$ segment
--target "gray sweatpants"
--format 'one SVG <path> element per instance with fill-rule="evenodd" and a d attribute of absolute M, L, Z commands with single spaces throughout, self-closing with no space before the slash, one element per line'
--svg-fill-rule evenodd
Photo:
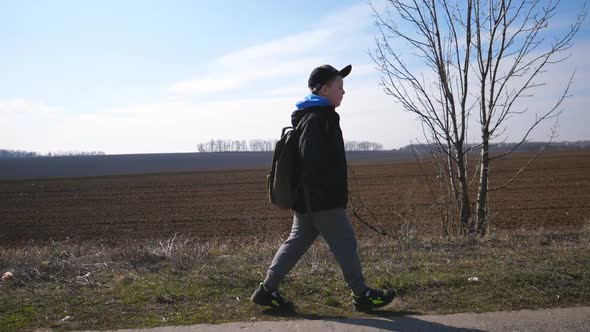
<path fill-rule="evenodd" d="M 360 294 L 367 288 L 358 255 L 356 238 L 352 225 L 344 208 L 338 208 L 309 213 L 301 213 L 295 212 L 290 236 L 281 246 L 277 252 L 268 270 L 264 285 L 267 289 L 277 289 L 280 282 L 296 264 L 320 234 L 324 238 L 339 264 L 348 287 L 356 294 Z"/>

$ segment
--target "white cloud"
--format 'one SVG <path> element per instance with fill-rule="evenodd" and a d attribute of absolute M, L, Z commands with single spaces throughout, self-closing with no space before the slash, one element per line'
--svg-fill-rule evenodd
<path fill-rule="evenodd" d="M 189 80 L 173 84 L 170 88 L 171 92 L 194 95 L 233 90 L 245 87 L 247 84 L 255 81 L 268 80 L 294 75 L 301 75 L 301 73 L 305 73 L 324 60 L 318 57 L 305 57 L 299 60 L 281 61 L 275 60 L 269 61 L 262 66 L 251 65 L 247 65 L 237 68 L 223 68 L 217 67 L 218 72 L 210 74 L 201 79 Z"/>
<path fill-rule="evenodd" d="M 248 81 L 248 79 L 239 79 L 238 77 L 224 78 L 217 78 L 212 77 L 203 79 L 183 81 L 174 84 L 170 87 L 170 91 L 178 93 L 189 94 L 207 93 L 221 91 L 238 88 Z"/>
<path fill-rule="evenodd" d="M 298 85 L 294 85 L 276 88 L 269 90 L 268 94 L 272 96 L 285 96 L 285 95 L 297 97 L 302 97 L 300 96 L 308 91 L 305 86 L 300 85 L 302 84 L 296 84 Z"/>
<path fill-rule="evenodd" d="M 257 45 L 252 46 L 239 50 L 230 53 L 221 57 L 218 61 L 223 66 L 234 67 L 238 64 L 252 62 L 259 62 L 261 59 L 266 60 L 269 58 L 286 57 L 291 57 L 297 54 L 300 54 L 308 50 L 320 47 L 326 44 L 335 32 L 327 29 L 316 29 L 318 30 L 305 31 L 300 33 Z"/>
<path fill-rule="evenodd" d="M 18 149 L 45 153 L 59 151 L 102 151 L 109 153 L 195 152 L 198 143 L 214 138 L 233 139 L 277 138 L 281 127 L 290 125 L 290 115 L 294 108 L 294 101 L 290 98 L 277 97 L 275 98 L 252 98 L 218 102 L 196 103 L 176 101 L 131 105 L 124 107 L 106 109 L 99 112 L 86 114 L 65 114 L 52 118 L 41 117 L 31 114 L 24 116 L 5 116 L 0 124 L 0 140 L 3 148 Z"/>
<path fill-rule="evenodd" d="M 209 71 L 197 78 L 189 79 L 171 84 L 169 90 L 174 93 L 188 95 L 201 95 L 218 92 L 242 90 L 252 91 L 253 86 L 248 83 L 257 82 L 264 82 L 259 86 L 265 86 L 264 90 L 268 91 L 268 86 L 273 86 L 277 84 L 276 80 L 289 78 L 302 77 L 301 82 L 305 82 L 307 76 L 311 70 L 321 64 L 330 63 L 336 66 L 343 66 L 358 60 L 359 54 L 364 58 L 373 35 L 365 30 L 372 25 L 371 8 L 364 2 L 343 9 L 329 16 L 318 20 L 317 26 L 308 30 L 230 52 L 211 62 Z M 368 71 L 368 65 L 363 64 L 355 69 L 355 74 L 362 75 Z M 352 49 L 356 54 L 352 58 L 348 55 Z M 301 88 L 306 88 L 304 83 Z"/>
<path fill-rule="evenodd" d="M 347 43 L 349 37 L 343 32 L 356 33 L 372 26 L 373 22 L 373 11 L 367 1 L 362 1 L 354 5 L 342 9 L 318 21 L 323 26 L 330 26 L 336 28 L 339 35 L 337 39 L 341 42 Z M 380 1 L 377 3 L 373 2 L 373 6 L 378 10 L 382 10 L 385 8 L 386 2 Z"/>
<path fill-rule="evenodd" d="M 0 114 L 5 115 L 9 113 L 20 114 L 36 114 L 48 116 L 54 116 L 61 111 L 57 108 L 48 106 L 43 102 L 26 100 L 17 98 L 12 99 L 0 100 Z"/>
<path fill-rule="evenodd" d="M 376 65 L 371 63 L 360 63 L 362 64 L 357 64 L 353 65 L 353 69 L 352 73 L 355 77 L 358 76 L 370 75 L 374 75 L 378 72 L 376 68 Z"/>

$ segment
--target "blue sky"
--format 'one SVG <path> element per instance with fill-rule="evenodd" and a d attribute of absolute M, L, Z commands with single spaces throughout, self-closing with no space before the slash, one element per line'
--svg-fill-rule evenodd
<path fill-rule="evenodd" d="M 315 67 L 327 62 L 339 68 L 352 63 L 354 72 L 345 80 L 346 96 L 339 110 L 345 139 L 376 141 L 388 148 L 399 148 L 422 136 L 421 128 L 412 115 L 405 112 L 381 91 L 368 51 L 374 45 L 371 12 L 365 1 L 317 1 L 0 1 L 0 149 L 19 149 L 39 152 L 78 151 L 101 151 L 112 153 L 193 152 L 198 143 L 214 138 L 237 139 L 276 139 L 282 127 L 288 125 L 295 102 L 307 94 L 306 83 L 309 72 Z M 568 103 L 568 110 L 561 118 L 560 140 L 590 139 L 589 131 L 583 127 L 590 119 L 585 109 L 589 94 L 587 54 L 590 50 L 590 28 L 587 20 L 577 38 L 572 58 L 555 70 L 564 77 L 575 68 L 578 72 L 574 88 L 575 95 Z M 556 19 L 567 23 L 582 1 L 566 1 Z M 541 128 L 534 138 L 543 140 L 546 136 Z M 514 128 L 524 128 L 525 120 L 515 123 Z"/>

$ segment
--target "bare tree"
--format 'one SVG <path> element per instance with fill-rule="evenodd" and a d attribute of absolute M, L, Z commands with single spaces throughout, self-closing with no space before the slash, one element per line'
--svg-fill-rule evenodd
<path fill-rule="evenodd" d="M 441 176 L 454 200 L 458 212 L 460 233 L 485 235 L 488 230 L 488 192 L 507 187 L 539 154 L 534 155 L 508 182 L 494 188 L 490 187 L 490 161 L 510 154 L 523 143 L 527 142 L 532 131 L 547 120 L 556 119 L 561 111 L 560 106 L 568 95 L 573 75 L 554 104 L 536 113 L 535 119 L 511 151 L 493 156 L 488 152 L 493 141 L 504 139 L 509 119 L 531 112 L 519 103 L 523 98 L 531 96 L 535 89 L 543 85 L 541 74 L 551 65 L 564 61 L 568 56 L 573 40 L 586 16 L 586 2 L 570 26 L 559 36 L 552 36 L 548 25 L 557 12 L 559 0 L 390 0 L 382 11 L 373 6 L 377 29 L 376 50 L 371 54 L 381 73 L 381 84 L 386 92 L 402 105 L 404 109 L 417 115 L 422 125 L 426 141 Z M 472 113 L 476 113 L 480 129 L 477 144 L 468 144 L 467 137 L 469 120 Z M 470 187 L 475 179 L 479 179 L 475 206 L 476 214 L 474 219 Z M 468 155 L 474 149 L 479 149 L 479 161 L 474 168 L 468 164 Z M 429 68 L 425 72 L 408 61 L 418 60 Z M 402 52 L 407 48 L 414 56 L 409 57 Z M 555 135 L 554 128 L 550 141 Z"/>

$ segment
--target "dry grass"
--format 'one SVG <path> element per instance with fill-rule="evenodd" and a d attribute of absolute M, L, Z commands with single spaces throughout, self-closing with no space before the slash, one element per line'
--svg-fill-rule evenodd
<path fill-rule="evenodd" d="M 271 312 L 252 305 L 247 298 L 262 279 L 282 239 L 216 240 L 200 242 L 196 239 L 177 234 L 170 238 L 159 241 L 135 240 L 112 245 L 96 242 L 77 243 L 70 241 L 35 244 L 0 250 L 0 272 L 10 271 L 14 273 L 14 280 L 0 282 L 0 330 L 7 331 L 40 327 L 52 327 L 60 330 L 117 328 L 260 319 L 282 319 Z M 396 240 L 381 238 L 359 238 L 359 249 L 367 279 L 372 285 L 396 287 L 402 296 L 382 314 L 398 314 L 406 312 L 440 313 L 584 305 L 590 304 L 590 229 L 579 232 L 547 232 L 540 230 L 533 233 L 521 231 L 492 235 L 487 238 L 448 239 L 408 237 Z M 295 300 L 299 317 L 359 316 L 349 310 L 349 293 L 333 257 L 323 241 L 317 241 L 286 279 L 282 287 L 283 293 Z M 469 277 L 477 277 L 479 281 L 469 281 Z"/>

